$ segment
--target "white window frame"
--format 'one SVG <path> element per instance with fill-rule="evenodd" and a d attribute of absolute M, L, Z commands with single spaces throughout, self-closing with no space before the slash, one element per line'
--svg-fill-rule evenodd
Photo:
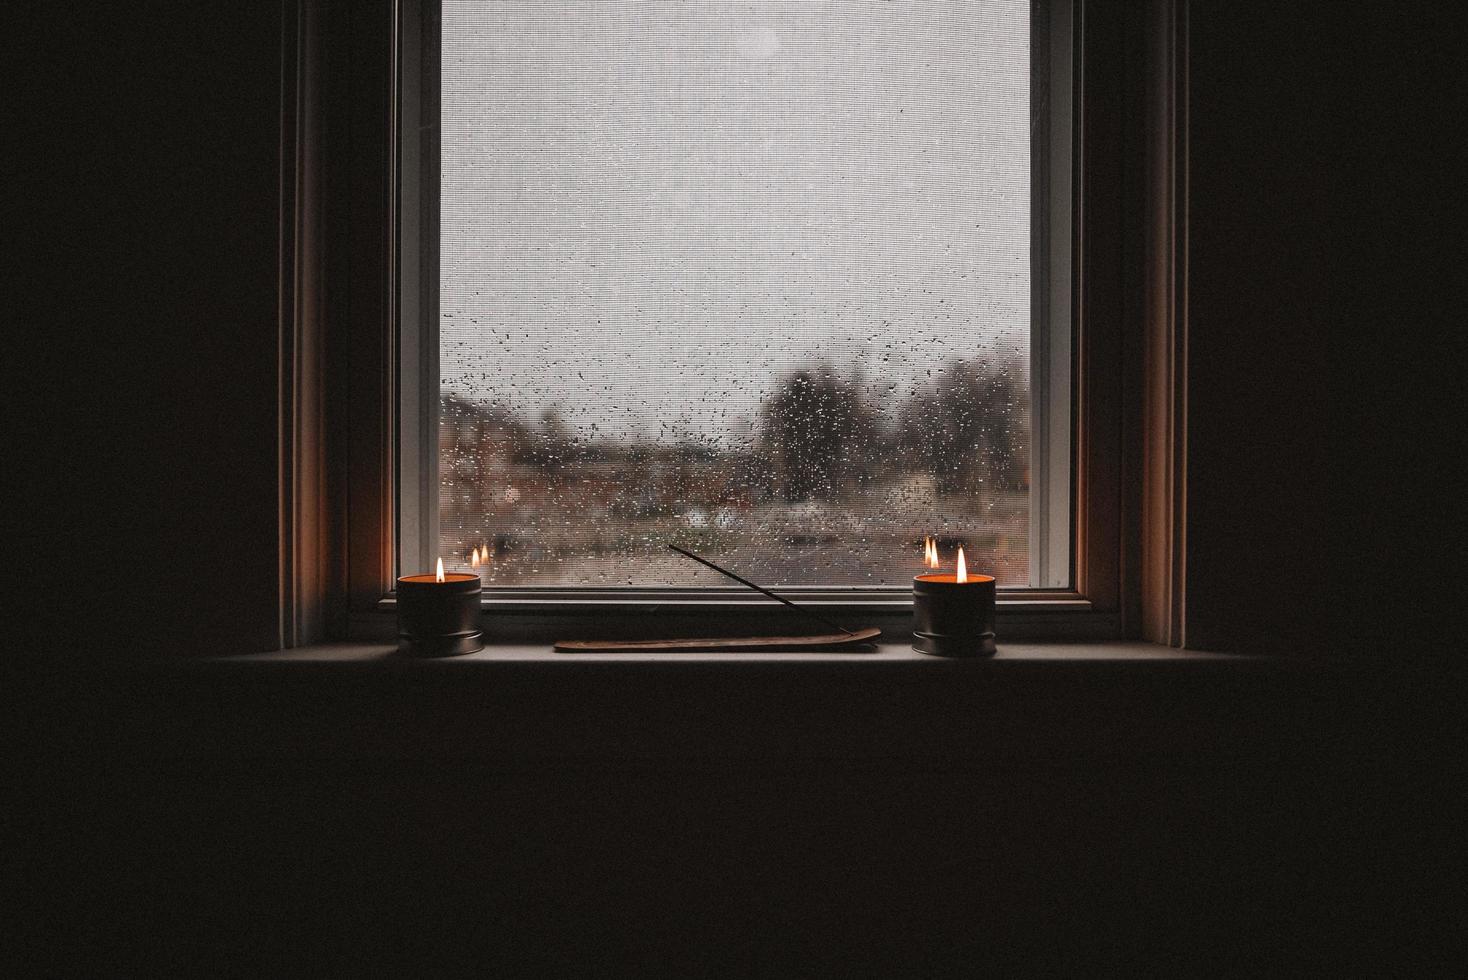
<path fill-rule="evenodd" d="M 1031 251 L 1035 266 L 1047 271 L 1033 283 L 1030 364 L 1032 416 L 1030 565 L 1033 588 L 1004 590 L 1008 593 L 1068 591 L 1074 577 L 1071 565 L 1071 295 L 1071 232 L 1074 214 L 1070 56 L 1072 5 L 1070 0 L 1050 0 L 1036 5 L 1035 28 L 1046 35 L 1046 43 L 1038 44 L 1030 91 L 1039 110 L 1032 120 L 1036 138 Z M 401 366 L 398 376 L 398 568 L 414 570 L 430 567 L 438 553 L 438 389 L 425 380 L 438 377 L 438 256 L 433 244 L 438 235 L 438 102 L 438 5 L 432 0 L 402 4 L 400 122 L 399 168 L 398 335 Z M 600 594 L 610 600 L 627 595 L 642 601 L 650 594 L 669 590 L 604 590 L 530 588 L 492 590 L 490 601 L 558 600 Z M 840 598 L 851 603 L 905 601 L 904 587 L 879 589 L 798 587 L 791 594 Z M 721 598 L 728 590 L 713 590 L 708 599 Z"/>

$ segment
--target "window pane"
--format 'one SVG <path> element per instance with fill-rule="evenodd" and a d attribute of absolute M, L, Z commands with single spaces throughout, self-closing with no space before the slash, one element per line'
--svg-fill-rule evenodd
<path fill-rule="evenodd" d="M 463 565 L 480 546 L 491 554 L 482 574 L 491 586 L 727 586 L 728 582 L 664 548 L 676 542 L 768 585 L 874 586 L 906 584 L 921 565 L 923 537 L 937 536 L 945 566 L 962 543 L 971 569 L 994 572 L 1004 586 L 1028 584 L 1030 393 L 1030 5 L 1002 0 L 939 2 L 445 2 L 443 9 L 440 337 L 440 526 L 442 555 Z"/>

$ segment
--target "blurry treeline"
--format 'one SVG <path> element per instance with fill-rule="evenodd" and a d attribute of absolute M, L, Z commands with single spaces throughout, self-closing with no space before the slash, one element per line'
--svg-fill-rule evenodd
<path fill-rule="evenodd" d="M 946 496 L 1020 492 L 1027 489 L 1029 466 L 1029 383 L 1018 361 L 956 360 L 944 366 L 939 386 L 907 396 L 874 397 L 869 386 L 820 364 L 783 375 L 763 400 L 750 437 L 731 447 L 690 438 L 658 441 L 609 436 L 583 437 L 553 408 L 532 422 L 505 408 L 482 405 L 448 393 L 441 405 L 441 487 L 448 512 L 490 514 L 521 510 L 534 504 L 525 495 L 576 487 L 585 505 L 618 517 L 653 517 L 685 513 L 690 507 L 753 506 L 767 502 L 841 501 L 860 491 L 921 475 L 930 478 L 935 493 Z"/>
<path fill-rule="evenodd" d="M 760 416 L 756 446 L 768 463 L 769 491 L 789 501 L 839 498 L 843 493 L 899 473 L 925 472 L 934 478 L 938 492 L 948 494 L 1019 490 L 1028 487 L 1029 386 L 1018 363 L 958 360 L 946 365 L 940 390 L 913 395 L 892 406 L 873 403 L 862 385 L 843 379 L 825 367 L 798 370 L 782 378 Z"/>

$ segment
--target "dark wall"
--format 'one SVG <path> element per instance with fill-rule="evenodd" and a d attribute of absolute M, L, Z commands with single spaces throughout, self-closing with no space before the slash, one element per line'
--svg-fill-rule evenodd
<path fill-rule="evenodd" d="M 1326 191 L 1335 179 L 1330 143 L 1333 103 L 1337 98 L 1322 41 L 1331 29 L 1306 10 L 1276 9 L 1266 12 L 1217 3 L 1191 4 L 1189 117 L 1188 320 L 1187 643 L 1203 649 L 1261 649 L 1288 655 L 1321 654 L 1326 644 L 1322 613 L 1334 572 L 1326 553 L 1328 480 L 1326 471 L 1334 387 L 1327 365 L 1330 344 L 1341 343 L 1325 289 L 1330 244 L 1327 240 Z"/>
<path fill-rule="evenodd" d="M 239 974 L 459 968 L 499 975 L 969 975 L 987 963 L 1027 972 L 1076 972 L 1102 961 L 1177 973 L 1239 971 L 1364 954 L 1342 888 L 1367 901 L 1380 868 L 1364 859 L 1331 864 L 1349 788 L 1314 755 L 1311 729 L 1334 721 L 1310 696 L 1325 690 L 1278 666 L 1247 670 L 949 662 L 921 672 L 883 663 L 754 665 L 729 661 L 670 672 L 658 664 L 370 664 L 347 675 L 329 665 L 162 666 L 127 678 L 88 788 L 33 832 L 64 845 L 36 881 L 63 950 L 107 959 L 118 970 L 221 963 Z"/>
<path fill-rule="evenodd" d="M 9 366 L 24 397 L 15 400 L 18 481 L 31 510 L 19 528 L 29 594 L 67 596 L 65 603 L 33 601 L 24 626 L 72 638 L 58 654 L 74 658 L 78 632 L 112 628 L 125 642 L 111 647 L 108 658 L 129 656 L 131 641 L 155 650 L 270 648 L 276 634 L 277 258 L 280 158 L 281 8 L 271 3 L 151 3 L 50 10 L 21 30 L 20 123 L 6 138 L 20 153 L 16 220 L 8 222 L 19 267 L 11 297 L 21 345 Z"/>

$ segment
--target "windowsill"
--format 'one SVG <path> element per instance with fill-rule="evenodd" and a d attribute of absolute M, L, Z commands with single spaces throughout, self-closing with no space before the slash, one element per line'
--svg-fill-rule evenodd
<path fill-rule="evenodd" d="M 758 629 L 773 635 L 785 635 L 798 630 L 790 618 L 763 601 L 727 601 L 710 605 L 665 599 L 654 603 L 606 605 L 564 603 L 485 608 L 480 626 L 494 645 L 473 659 L 512 660 L 587 658 L 587 654 L 556 654 L 550 649 L 554 640 L 623 639 L 688 636 L 739 636 Z M 1123 654 L 1122 647 L 1141 654 L 1149 645 L 1137 643 L 1112 644 L 1121 626 L 1116 613 L 1095 613 L 1086 599 L 1072 601 L 1006 602 L 1001 598 L 996 611 L 1002 658 L 1042 656 L 1048 660 L 1065 647 L 1074 652 L 1113 649 L 1106 657 Z M 883 643 L 876 653 L 844 654 L 846 660 L 860 661 L 900 659 L 899 653 L 920 661 L 934 659 L 911 652 L 911 598 L 885 609 L 867 604 L 816 604 L 822 614 L 840 621 L 881 628 Z M 361 647 L 349 659 L 368 656 L 367 649 L 376 646 L 380 655 L 388 655 L 397 639 L 397 620 L 393 612 L 381 608 L 351 615 L 348 646 Z M 836 654 L 763 654 L 768 660 L 836 659 Z M 709 654 L 716 660 L 747 659 L 757 654 Z M 647 659 L 668 660 L 675 655 L 660 654 Z M 614 653 L 609 659 L 626 660 L 630 655 Z"/>
<path fill-rule="evenodd" d="M 544 644 L 508 643 L 486 645 L 481 652 L 456 657 L 424 659 L 401 656 L 391 644 L 352 642 L 328 643 L 258 654 L 206 657 L 186 662 L 197 665 L 257 666 L 338 665 L 415 670 L 476 669 L 509 664 L 568 665 L 594 663 L 615 663 L 644 666 L 658 664 L 717 664 L 735 667 L 760 663 L 840 665 L 844 669 L 862 665 L 893 670 L 907 664 L 911 670 L 942 669 L 979 670 L 1030 666 L 1087 664 L 1096 666 L 1255 665 L 1269 662 L 1269 658 L 1255 655 L 1190 651 L 1141 642 L 1035 642 L 1001 643 L 998 654 L 991 658 L 941 658 L 920 654 L 904 643 L 884 642 L 868 652 L 670 653 L 561 653 Z"/>
<path fill-rule="evenodd" d="M 148 681 L 129 689 L 138 728 L 131 738 L 162 759 L 275 759 L 295 767 L 326 759 L 450 759 L 533 773 L 566 766 L 670 767 L 879 765 L 951 767 L 1064 763 L 1163 753 L 1230 754 L 1242 739 L 1268 738 L 1282 717 L 1272 710 L 1291 683 L 1272 658 L 1182 651 L 1140 642 L 1013 642 L 989 659 L 933 659 L 892 641 L 868 653 L 556 654 L 547 643 L 499 643 L 473 655 L 435 660 L 405 659 L 386 643 L 333 643 L 262 654 L 212 657 L 153 664 Z"/>

